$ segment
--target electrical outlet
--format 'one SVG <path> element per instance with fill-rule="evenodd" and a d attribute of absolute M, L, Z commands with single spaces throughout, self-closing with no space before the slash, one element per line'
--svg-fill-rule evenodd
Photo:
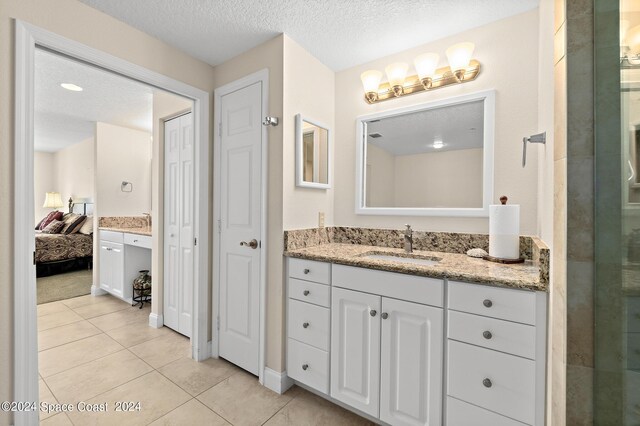
<path fill-rule="evenodd" d="M 318 217 L 318 227 L 320 228 L 324 228 L 325 224 L 325 213 L 323 212 L 319 212 Z"/>

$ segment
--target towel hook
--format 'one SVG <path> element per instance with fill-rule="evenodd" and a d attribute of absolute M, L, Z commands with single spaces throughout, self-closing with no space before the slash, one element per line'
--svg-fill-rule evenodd
<path fill-rule="evenodd" d="M 523 140 L 523 148 L 522 167 L 524 168 L 526 164 L 526 154 L 527 142 L 532 143 L 537 143 L 546 144 L 546 132 L 542 132 L 531 136 L 529 137 L 524 137 Z"/>

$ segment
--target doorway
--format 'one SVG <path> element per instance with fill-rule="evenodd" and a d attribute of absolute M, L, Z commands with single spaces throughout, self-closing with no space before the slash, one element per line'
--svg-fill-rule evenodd
<path fill-rule="evenodd" d="M 21 167 L 15 167 L 14 246 L 15 259 L 14 264 L 14 320 L 15 324 L 14 353 L 15 364 L 14 377 L 14 398 L 19 401 L 38 401 L 38 367 L 36 325 L 36 301 L 35 268 L 33 264 L 34 242 L 34 98 L 34 62 L 36 46 L 103 69 L 191 99 L 194 104 L 194 124 L 195 156 L 198 160 L 194 164 L 194 236 L 204 242 L 208 240 L 208 211 L 209 135 L 209 100 L 206 92 L 44 30 L 21 21 L 16 21 L 15 126 L 15 163 Z M 210 357 L 207 335 L 210 316 L 207 311 L 208 301 L 208 244 L 204 243 L 194 248 L 194 260 L 193 275 L 194 289 L 192 357 L 198 361 Z M 38 411 L 27 411 L 15 414 L 15 425 L 38 424 Z"/>
<path fill-rule="evenodd" d="M 263 384 L 264 359 L 266 264 L 266 234 L 267 128 L 262 123 L 267 103 L 268 72 L 263 70 L 215 90 L 215 126 L 218 130 L 214 142 L 214 165 L 216 185 L 214 189 L 215 221 L 218 238 L 214 250 L 214 321 L 217 331 L 214 341 L 213 352 L 257 376 Z"/>

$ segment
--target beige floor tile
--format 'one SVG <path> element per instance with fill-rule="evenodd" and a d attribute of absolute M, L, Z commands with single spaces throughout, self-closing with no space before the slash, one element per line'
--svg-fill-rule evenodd
<path fill-rule="evenodd" d="M 238 426 L 254 426 L 261 425 L 288 403 L 293 398 L 287 395 L 280 395 L 260 385 L 257 378 L 245 372 L 235 374 L 197 397 L 203 403 L 232 424 Z"/>
<path fill-rule="evenodd" d="M 62 312 L 71 310 L 64 304 L 60 301 L 56 301 L 58 302 L 54 302 L 37 305 L 37 315 L 38 317 L 51 314 Z"/>
<path fill-rule="evenodd" d="M 115 312 L 130 308 L 132 308 L 130 304 L 124 301 L 116 299 L 108 299 L 100 303 L 96 303 L 72 308 L 74 312 L 86 319 L 92 318 Z"/>
<path fill-rule="evenodd" d="M 151 367 L 127 350 L 124 350 L 48 377 L 44 380 L 58 401 L 62 403 L 74 403 L 87 400 L 152 371 Z"/>
<path fill-rule="evenodd" d="M 69 299 L 62 300 L 61 302 L 72 309 L 82 307 L 88 305 L 101 303 L 109 301 L 114 301 L 121 300 L 113 296 L 107 294 L 98 296 L 89 295 L 81 296 Z"/>
<path fill-rule="evenodd" d="M 202 362 L 198 362 L 190 358 L 183 357 L 162 367 L 158 371 L 190 394 L 195 396 L 205 391 L 235 373 L 241 371 L 238 367 L 222 359 L 208 359 Z"/>
<path fill-rule="evenodd" d="M 42 404 L 55 404 L 58 402 L 46 384 L 42 379 L 39 379 L 39 402 Z M 57 413 L 48 412 L 44 412 L 40 412 L 40 420 L 48 418 Z"/>
<path fill-rule="evenodd" d="M 181 358 L 190 356 L 190 340 L 187 338 L 174 332 L 166 336 L 161 337 L 133 346 L 128 349 L 156 369 L 176 360 Z"/>
<path fill-rule="evenodd" d="M 71 310 L 64 311 L 40 316 L 37 319 L 38 331 L 42 331 L 83 320 L 83 318 Z"/>
<path fill-rule="evenodd" d="M 230 424 L 221 417 L 216 414 L 204 405 L 195 399 L 193 399 L 150 424 L 153 426 L 174 426 L 191 425 L 214 426 L 225 426 Z"/>
<path fill-rule="evenodd" d="M 123 310 L 100 316 L 89 320 L 93 324 L 102 330 L 107 331 L 133 324 L 137 325 L 148 324 L 148 319 L 150 311 L 151 310 L 145 309 L 131 308 Z"/>
<path fill-rule="evenodd" d="M 84 339 L 39 352 L 39 371 L 42 377 L 44 378 L 94 360 L 118 351 L 124 349 L 123 347 L 108 336 L 104 334 L 99 334 Z"/>
<path fill-rule="evenodd" d="M 147 341 L 153 339 L 174 333 L 175 332 L 166 327 L 156 328 L 148 326 L 148 324 L 141 324 L 139 325 L 126 325 L 117 329 L 109 330 L 106 333 L 125 347 L 130 347 Z"/>
<path fill-rule="evenodd" d="M 332 425 L 358 426 L 363 425 L 373 425 L 375 424 L 318 396 L 306 391 L 301 390 L 300 394 L 275 415 L 265 423 L 265 426 L 309 426 Z"/>
<path fill-rule="evenodd" d="M 80 321 L 69 324 L 38 332 L 38 350 L 40 351 L 48 349 L 85 338 L 93 335 L 100 334 L 100 330 L 87 321 Z"/>
<path fill-rule="evenodd" d="M 39 423 L 42 426 L 73 426 L 73 424 L 65 413 L 59 413 L 55 415 L 50 417 L 49 417 Z M 42 416 L 41 419 L 42 421 Z"/>
<path fill-rule="evenodd" d="M 79 412 L 75 411 L 68 414 L 73 424 L 86 426 L 93 425 L 116 425 L 120 426 L 135 425 L 145 425 L 163 416 L 188 401 L 191 397 L 176 385 L 157 372 L 154 371 L 89 400 L 88 403 L 107 403 L 108 412 L 96 413 Z M 115 404 L 119 401 L 125 401 L 140 402 L 140 411 L 122 412 L 115 412 Z"/>

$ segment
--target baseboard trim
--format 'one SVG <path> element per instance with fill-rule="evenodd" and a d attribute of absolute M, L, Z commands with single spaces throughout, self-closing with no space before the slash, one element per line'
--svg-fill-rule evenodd
<path fill-rule="evenodd" d="M 149 326 L 155 328 L 159 328 L 163 327 L 163 315 L 161 314 L 151 313 L 149 316 Z"/>
<path fill-rule="evenodd" d="M 263 378 L 265 379 L 263 385 L 269 389 L 279 394 L 286 392 L 293 384 L 293 380 L 288 377 L 286 371 L 279 373 L 265 366 Z"/>
<path fill-rule="evenodd" d="M 104 295 L 109 293 L 106 291 L 94 285 L 92 285 L 91 288 L 91 295 L 94 296 L 99 296 Z"/>

